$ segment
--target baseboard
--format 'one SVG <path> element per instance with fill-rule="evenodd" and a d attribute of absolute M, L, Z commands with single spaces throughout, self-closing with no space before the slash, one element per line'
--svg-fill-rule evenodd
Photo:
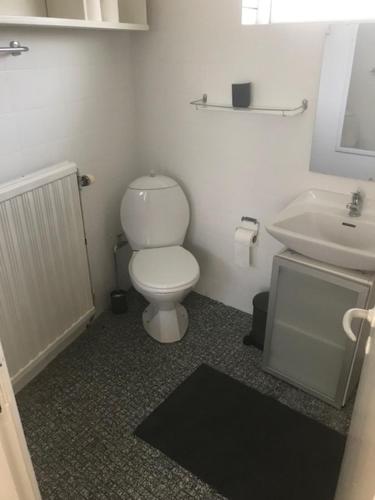
<path fill-rule="evenodd" d="M 36 376 L 61 352 L 80 335 L 82 334 L 91 318 L 95 315 L 95 308 L 92 308 L 68 329 L 59 336 L 54 342 L 50 344 L 25 366 L 14 375 L 11 379 L 14 391 L 16 393 L 24 387 Z"/>

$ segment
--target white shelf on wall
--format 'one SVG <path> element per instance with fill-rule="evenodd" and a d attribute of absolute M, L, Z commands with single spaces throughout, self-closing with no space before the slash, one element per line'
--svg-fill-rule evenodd
<path fill-rule="evenodd" d="M 204 94 L 202 98 L 190 102 L 191 105 L 195 106 L 196 110 L 215 111 L 222 111 L 240 113 L 260 114 L 273 115 L 287 117 L 295 116 L 304 113 L 308 107 L 308 100 L 304 99 L 297 107 L 279 107 L 251 106 L 247 108 L 235 108 L 230 105 L 212 104 L 208 102 L 207 94 Z"/>
<path fill-rule="evenodd" d="M 124 23 L 120 22 L 116 23 L 100 21 L 93 21 L 77 19 L 52 18 L 46 17 L 15 16 L 0 16 L 0 26 L 20 26 L 64 28 L 89 29 L 116 30 L 124 30 L 145 31 L 149 30 L 148 24 Z"/>

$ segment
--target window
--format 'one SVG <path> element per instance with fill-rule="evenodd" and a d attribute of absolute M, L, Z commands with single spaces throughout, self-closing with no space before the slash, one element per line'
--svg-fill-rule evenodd
<path fill-rule="evenodd" d="M 242 24 L 257 24 L 258 22 L 258 0 L 243 0 L 242 5 Z"/>
<path fill-rule="evenodd" d="M 375 0 L 265 0 L 242 0 L 242 24 L 261 24 L 295 22 L 330 21 L 361 20 L 375 19 Z"/>
<path fill-rule="evenodd" d="M 268 24 L 270 21 L 271 8 L 271 4 L 272 0 L 242 0 L 242 24 Z"/>

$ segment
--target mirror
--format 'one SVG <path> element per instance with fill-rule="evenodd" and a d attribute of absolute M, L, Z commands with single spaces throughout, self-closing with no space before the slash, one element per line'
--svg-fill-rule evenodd
<path fill-rule="evenodd" d="M 372 24 L 361 24 L 358 28 L 351 73 L 349 88 L 346 100 L 346 105 L 341 132 L 341 139 L 340 148 L 356 149 L 358 154 L 364 154 L 368 153 L 375 154 L 375 111 L 373 105 L 375 102 L 375 60 L 373 50 L 375 46 L 375 26 Z"/>
<path fill-rule="evenodd" d="M 370 23 L 332 25 L 327 34 L 323 58 L 318 102 L 313 139 L 310 168 L 312 171 L 339 176 L 370 180 L 375 178 L 375 58 L 373 51 L 375 44 L 375 24 Z"/>

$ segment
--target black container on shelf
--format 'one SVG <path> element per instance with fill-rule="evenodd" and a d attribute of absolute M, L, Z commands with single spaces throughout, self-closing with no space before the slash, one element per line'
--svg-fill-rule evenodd
<path fill-rule="evenodd" d="M 246 83 L 232 84 L 232 106 L 235 108 L 247 108 L 250 106 L 251 98 L 251 82 Z"/>
<path fill-rule="evenodd" d="M 246 335 L 243 340 L 244 345 L 252 345 L 263 351 L 264 346 L 265 335 L 267 316 L 268 307 L 269 299 L 269 292 L 263 292 L 256 295 L 253 299 L 253 313 L 252 328 L 249 335 Z"/>

